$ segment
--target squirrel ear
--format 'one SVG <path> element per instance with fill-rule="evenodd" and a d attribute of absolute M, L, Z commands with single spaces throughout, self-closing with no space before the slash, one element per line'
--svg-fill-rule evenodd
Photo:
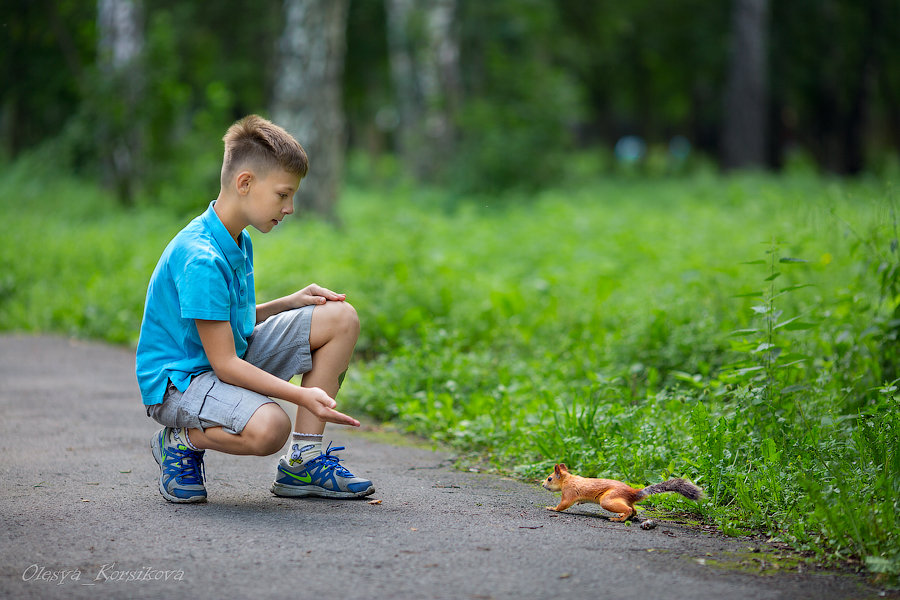
<path fill-rule="evenodd" d="M 556 464 L 554 468 L 554 473 L 558 476 L 560 473 L 560 464 Z"/>
<path fill-rule="evenodd" d="M 559 466 L 558 464 L 559 470 L 563 471 L 568 472 L 568 470 L 565 464 L 563 463 L 562 462 Z"/>

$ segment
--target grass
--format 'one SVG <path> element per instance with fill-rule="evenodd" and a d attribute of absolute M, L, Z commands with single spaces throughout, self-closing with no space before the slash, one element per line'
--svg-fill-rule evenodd
<path fill-rule="evenodd" d="M 659 180 L 611 179 L 524 197 L 452 199 L 439 192 L 412 188 L 348 188 L 341 206 L 342 229 L 314 221 L 298 222 L 265 236 L 254 234 L 258 298 L 266 300 L 314 281 L 347 294 L 364 323 L 356 360 L 342 390 L 341 407 L 450 444 L 470 459 L 525 478 L 540 478 L 558 461 L 582 475 L 615 477 L 643 486 L 677 474 L 704 486 L 709 500 L 700 504 L 659 495 L 646 504 L 689 511 L 715 521 L 726 532 L 760 531 L 827 561 L 848 561 L 889 578 L 900 573 L 900 410 L 897 393 L 900 286 L 894 191 L 879 181 L 750 175 Z M 33 177 L 30 167 L 8 168 L 0 188 L 0 212 L 7 227 L 0 249 L 0 329 L 60 332 L 129 344 L 136 341 L 146 283 L 162 247 L 187 220 L 149 209 L 123 211 L 93 185 L 76 179 Z"/>

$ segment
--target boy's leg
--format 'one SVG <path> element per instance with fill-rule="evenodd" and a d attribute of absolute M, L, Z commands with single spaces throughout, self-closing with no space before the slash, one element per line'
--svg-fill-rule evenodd
<path fill-rule="evenodd" d="M 222 426 L 210 427 L 206 429 L 166 426 L 151 438 L 151 451 L 160 468 L 159 491 L 170 502 L 184 503 L 205 502 L 207 494 L 204 483 L 203 459 L 206 448 L 233 454 L 269 455 L 279 451 L 290 434 L 291 425 L 289 417 L 277 404 L 271 402 L 259 406 L 242 431 L 228 434 Z"/>
<path fill-rule="evenodd" d="M 261 405 L 253 414 L 240 433 L 229 433 L 222 427 L 212 427 L 205 429 L 188 429 L 188 436 L 191 443 L 200 450 L 210 449 L 230 454 L 267 456 L 279 452 L 292 431 L 290 419 L 281 407 L 273 402 Z"/>
<path fill-rule="evenodd" d="M 318 305 L 313 309 L 309 342 L 312 353 L 312 369 L 303 375 L 301 385 L 305 387 L 318 387 L 334 399 L 338 394 L 342 377 L 348 368 L 359 333 L 359 321 L 355 309 L 347 302 L 328 302 L 323 305 Z M 323 435 L 325 424 L 304 407 L 298 407 L 296 417 L 295 432 L 317 435 Z"/>
<path fill-rule="evenodd" d="M 280 459 L 276 479 L 271 489 L 276 495 L 293 497 L 318 496 L 337 498 L 351 498 L 365 496 L 375 492 L 371 481 L 356 476 L 339 464 L 339 459 L 332 452 L 342 449 L 330 447 L 323 452 L 321 440 L 326 425 L 304 408 L 298 407 L 294 430 L 295 434 L 287 456 Z M 301 385 L 305 387 L 318 387 L 333 397 L 337 395 L 343 376 L 347 369 L 359 334 L 359 320 L 352 306 L 343 302 L 329 302 L 314 308 L 311 321 L 309 344 L 312 355 L 312 368 L 303 375 Z"/>
<path fill-rule="evenodd" d="M 184 394 L 170 384 L 164 403 L 148 408 L 148 414 L 165 427 L 151 438 L 151 451 L 160 468 L 159 490 L 162 495 L 171 502 L 202 502 L 206 500 L 205 479 L 203 465 L 204 449 L 213 449 L 234 454 L 270 455 L 279 451 L 290 434 L 291 421 L 282 408 L 265 396 L 221 382 L 211 371 L 195 377 Z"/>
<path fill-rule="evenodd" d="M 163 403 L 148 408 L 148 414 L 161 424 L 170 428 L 186 430 L 187 434 L 183 442 L 196 451 L 210 449 L 238 455 L 270 455 L 279 451 L 289 436 L 292 422 L 283 409 L 269 398 L 258 393 L 222 382 L 210 371 L 198 375 L 193 378 L 187 390 L 183 393 L 170 383 Z"/>
<path fill-rule="evenodd" d="M 314 306 L 311 314 L 308 341 L 311 354 L 309 368 L 302 376 L 301 385 L 305 387 L 318 387 L 334 399 L 337 395 L 342 379 L 348 367 L 359 333 L 359 322 L 355 310 L 350 304 L 341 302 L 329 302 L 323 305 Z M 325 424 L 308 410 L 302 407 L 297 407 L 294 430 L 287 457 L 292 463 L 309 461 L 319 456 L 322 452 L 322 444 Z"/>

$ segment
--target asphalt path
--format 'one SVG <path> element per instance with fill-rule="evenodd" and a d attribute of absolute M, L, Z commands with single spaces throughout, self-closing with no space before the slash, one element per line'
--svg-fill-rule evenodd
<path fill-rule="evenodd" d="M 415 445 L 387 442 L 376 432 L 334 427 L 325 436 L 348 448 L 341 454 L 350 470 L 374 480 L 376 494 L 363 500 L 283 499 L 270 494 L 276 457 L 237 457 L 208 452 L 206 460 L 208 504 L 170 505 L 157 492 L 159 470 L 149 451 L 149 438 L 159 427 L 143 413 L 133 370 L 134 353 L 115 347 L 57 337 L 6 335 L 0 338 L 0 598 L 277 598 L 498 599 L 563 598 L 817 599 L 876 598 L 880 593 L 860 576 L 795 567 L 772 570 L 765 541 L 732 538 L 667 519 L 651 530 L 611 522 L 592 506 L 579 506 L 562 515 L 544 510 L 559 498 L 535 484 L 454 469 L 452 455 Z"/>

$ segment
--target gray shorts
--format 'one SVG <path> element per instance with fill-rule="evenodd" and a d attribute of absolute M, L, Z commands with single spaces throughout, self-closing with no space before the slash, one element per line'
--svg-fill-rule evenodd
<path fill-rule="evenodd" d="M 257 409 L 272 400 L 264 395 L 220 381 L 213 371 L 209 371 L 194 376 L 187 390 L 183 394 L 170 382 L 162 404 L 147 406 L 147 414 L 164 426 L 206 429 L 212 427 L 222 427 L 229 433 L 240 433 Z M 313 367 L 309 340 L 314 304 L 302 308 L 279 313 L 256 326 L 248 342 L 248 349 L 244 359 L 254 365 L 284 380 L 289 380 L 296 375 L 308 372 Z"/>

